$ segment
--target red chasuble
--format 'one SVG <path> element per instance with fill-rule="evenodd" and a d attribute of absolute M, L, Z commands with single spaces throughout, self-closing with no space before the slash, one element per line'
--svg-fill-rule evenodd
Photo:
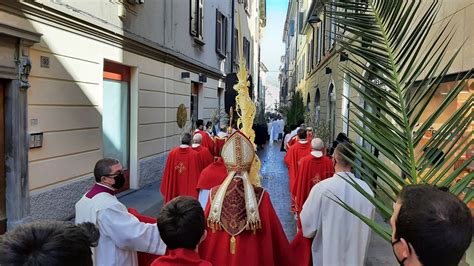
<path fill-rule="evenodd" d="M 302 207 L 310 192 L 313 186 L 320 181 L 333 176 L 334 172 L 334 167 L 330 157 L 324 156 L 318 158 L 311 154 L 309 154 L 300 160 L 299 168 L 298 173 L 295 184 L 295 205 L 298 215 L 301 211 Z"/>
<path fill-rule="evenodd" d="M 211 164 L 202 171 L 199 178 L 198 183 L 196 188 L 199 190 L 203 189 L 208 190 L 209 190 L 214 187 L 217 186 L 221 185 L 223 181 L 224 181 L 228 174 L 227 170 L 222 158 L 219 158 L 217 161 Z"/>
<path fill-rule="evenodd" d="M 261 188 L 254 187 L 255 195 L 259 204 L 259 213 L 262 225 L 262 228 L 254 231 L 245 230 L 246 221 L 247 217 L 246 213 L 243 183 L 240 178 L 235 178 L 229 186 L 224 199 L 222 210 L 221 219 L 223 230 L 213 232 L 209 227 L 207 228 L 208 234 L 206 239 L 199 247 L 200 257 L 210 262 L 215 266 L 242 266 L 279 265 L 294 265 L 291 260 L 289 244 L 280 222 L 271 203 L 268 193 Z M 237 234 L 235 237 L 235 254 L 231 254 L 230 249 L 231 234 Z M 211 190 L 210 200 L 212 201 L 217 191 L 217 186 Z M 210 209 L 210 201 L 206 208 L 206 218 L 208 217 Z"/>
<path fill-rule="evenodd" d="M 191 148 L 195 151 L 198 152 L 202 163 L 202 168 L 206 168 L 206 167 L 214 162 L 214 157 L 209 150 L 201 145 Z"/>
<path fill-rule="evenodd" d="M 190 250 L 182 248 L 177 248 L 179 249 L 169 250 L 168 254 L 160 257 L 153 262 L 150 266 L 212 266 L 212 264 L 200 258 L 198 252 L 197 254 L 194 250 Z"/>
<path fill-rule="evenodd" d="M 200 130 L 196 130 L 194 134 L 199 134 L 202 136 L 202 140 L 201 144 L 202 146 L 207 148 L 211 153 L 213 156 L 214 154 L 214 142 L 210 136 L 204 131 Z"/>
<path fill-rule="evenodd" d="M 183 148 L 177 147 L 170 151 L 167 160 L 164 173 L 162 179 L 160 190 L 164 197 L 164 203 L 166 203 L 177 196 L 184 195 L 195 197 L 197 200 L 198 192 L 196 189 L 197 182 L 202 168 L 202 164 L 198 153 L 190 147 Z"/>
<path fill-rule="evenodd" d="M 214 139 L 215 141 L 215 151 L 214 155 L 220 157 L 222 149 L 223 145 L 224 146 L 226 139 L 224 138 L 215 137 Z"/>
<path fill-rule="evenodd" d="M 295 194 L 295 183 L 298 172 L 299 163 L 301 159 L 309 154 L 312 150 L 310 142 L 302 143 L 298 141 L 289 148 L 285 156 L 284 160 L 288 167 L 289 176 L 290 180 L 290 192 L 293 197 Z"/>

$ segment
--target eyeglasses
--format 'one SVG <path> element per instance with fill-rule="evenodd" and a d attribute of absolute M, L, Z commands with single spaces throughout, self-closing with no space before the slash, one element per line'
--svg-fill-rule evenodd
<path fill-rule="evenodd" d="M 117 173 L 104 175 L 106 177 L 115 177 L 120 175 L 124 175 L 124 171 L 122 170 L 118 172 Z"/>

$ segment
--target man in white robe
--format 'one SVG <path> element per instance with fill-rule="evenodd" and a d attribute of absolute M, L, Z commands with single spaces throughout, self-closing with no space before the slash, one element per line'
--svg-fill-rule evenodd
<path fill-rule="evenodd" d="M 166 246 L 162 241 L 156 224 L 146 224 L 141 222 L 134 216 L 128 213 L 127 209 L 114 195 L 115 190 L 119 189 L 124 186 L 125 180 L 122 173 L 122 167 L 119 161 L 114 159 L 106 158 L 98 161 L 95 166 L 94 171 L 94 175 L 97 182 L 90 191 L 83 196 L 76 204 L 76 223 L 90 222 L 95 224 L 99 228 L 100 236 L 97 247 L 93 251 L 93 257 L 95 264 L 100 266 L 119 265 L 128 265 L 133 266 L 138 265 L 137 258 L 137 251 L 161 255 L 165 254 Z"/>
<path fill-rule="evenodd" d="M 349 212 L 334 201 L 339 199 L 367 217 L 373 219 L 375 208 L 363 195 L 354 188 L 347 182 L 355 182 L 371 196 L 373 193 L 364 181 L 356 178 L 351 172 L 352 168 L 350 163 L 343 155 L 350 158 L 354 158 L 349 150 L 353 151 L 353 147 L 349 143 L 339 144 L 336 149 L 334 158 L 335 172 L 334 176 L 317 183 L 312 189 L 304 205 L 300 216 L 301 220 L 303 237 L 314 238 L 312 244 L 312 257 L 313 265 L 364 265 L 366 253 L 369 241 L 370 235 L 369 227 L 358 218 Z"/>

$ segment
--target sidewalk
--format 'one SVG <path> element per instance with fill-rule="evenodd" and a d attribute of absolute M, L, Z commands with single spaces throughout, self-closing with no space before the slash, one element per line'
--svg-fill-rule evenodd
<path fill-rule="evenodd" d="M 159 189 L 161 182 L 155 182 L 150 184 L 149 184 L 138 190 L 128 191 L 118 197 L 121 202 L 129 208 L 134 208 L 140 213 L 147 216 L 153 217 L 157 217 L 160 210 L 163 205 L 164 200 Z"/>

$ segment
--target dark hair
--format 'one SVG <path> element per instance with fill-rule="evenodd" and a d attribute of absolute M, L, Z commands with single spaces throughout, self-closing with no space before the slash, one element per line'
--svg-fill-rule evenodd
<path fill-rule="evenodd" d="M 473 222 L 471 214 L 467 206 L 460 200 L 450 193 L 441 190 L 430 185 L 409 185 L 404 187 L 399 197 L 401 208 L 395 222 L 396 229 L 395 235 L 396 240 L 402 238 L 413 246 L 420 262 L 424 265 L 438 265 L 443 266 L 458 265 L 463 255 L 471 243 Z"/>
<path fill-rule="evenodd" d="M 182 136 L 181 140 L 181 144 L 187 145 L 191 145 L 193 137 L 192 136 L 190 133 L 184 133 Z"/>
<path fill-rule="evenodd" d="M 298 120 L 297 125 L 297 127 L 302 126 L 300 125 L 304 124 L 305 121 L 303 120 Z"/>
<path fill-rule="evenodd" d="M 109 158 L 105 158 L 100 160 L 95 164 L 94 171 L 95 182 L 101 182 L 101 177 L 107 175 L 111 174 L 111 168 L 112 166 L 120 163 L 117 159 Z"/>
<path fill-rule="evenodd" d="M 213 123 L 210 121 L 209 120 L 206 124 L 206 127 L 211 127 Z"/>
<path fill-rule="evenodd" d="M 337 157 L 337 163 L 342 165 L 346 167 L 351 166 L 355 158 L 355 150 L 353 146 L 348 142 L 344 142 L 339 144 L 338 144 L 334 152 L 334 157 Z"/>
<path fill-rule="evenodd" d="M 199 202 L 194 198 L 187 196 L 178 196 L 165 205 L 157 217 L 157 226 L 158 226 L 161 238 L 165 243 L 169 249 L 183 248 L 188 249 L 195 249 L 199 243 L 205 229 L 205 219 L 204 212 Z"/>
<path fill-rule="evenodd" d="M 305 140 L 307 138 L 307 134 L 305 129 L 301 128 L 299 130 L 298 128 L 297 134 L 299 139 L 301 140 Z"/>
<path fill-rule="evenodd" d="M 61 265 L 76 266 L 93 266 L 91 247 L 95 247 L 100 236 L 97 228 L 91 223 L 86 223 L 75 225 L 67 222 L 53 221 L 43 221 L 22 225 L 0 237 L 0 265 L 20 265 L 57 266 Z"/>
<path fill-rule="evenodd" d="M 198 119 L 196 122 L 196 127 L 199 128 L 199 127 L 204 125 L 204 121 L 202 119 Z"/>

